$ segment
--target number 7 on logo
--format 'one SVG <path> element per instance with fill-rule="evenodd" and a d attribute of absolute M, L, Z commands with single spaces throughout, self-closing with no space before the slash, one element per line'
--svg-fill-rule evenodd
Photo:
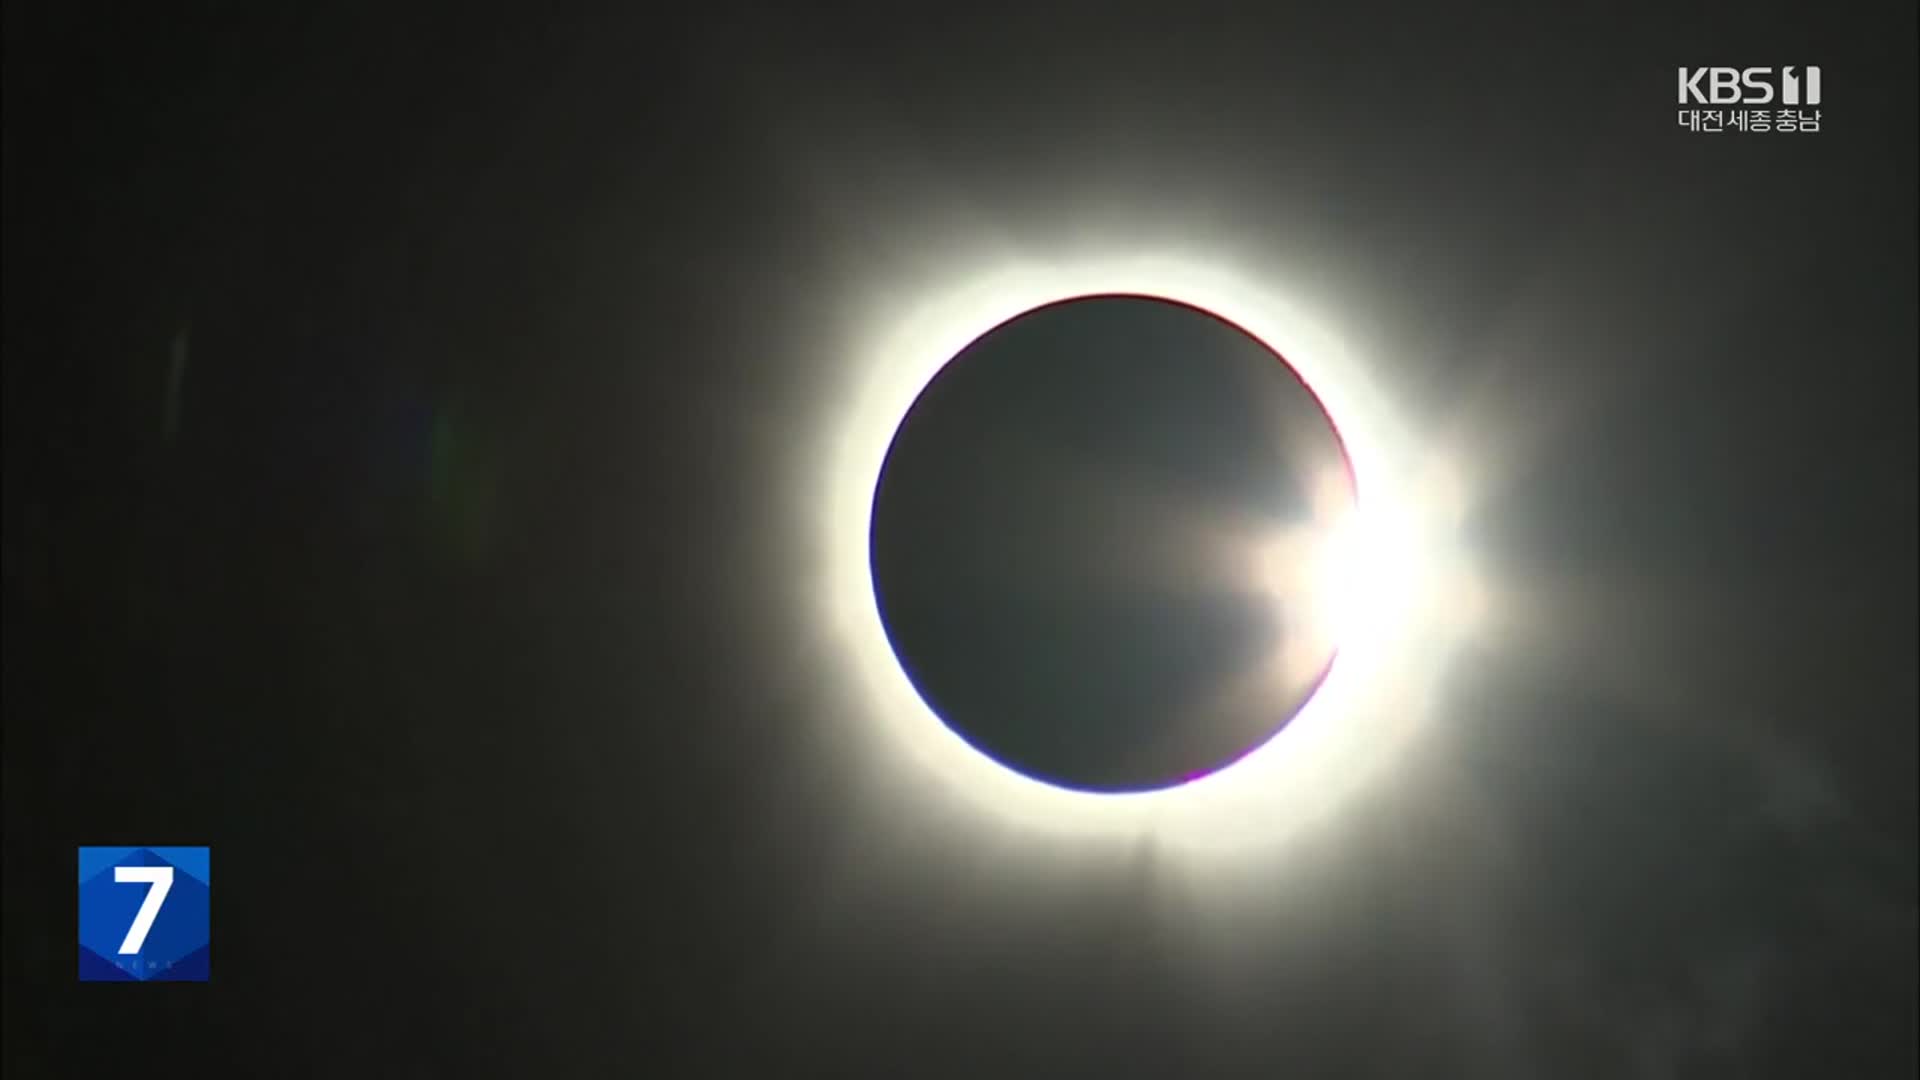
<path fill-rule="evenodd" d="M 173 868 L 169 866 L 121 866 L 113 868 L 115 883 L 146 883 L 150 887 L 118 951 L 122 955 L 137 954 L 144 943 L 173 884 Z"/>

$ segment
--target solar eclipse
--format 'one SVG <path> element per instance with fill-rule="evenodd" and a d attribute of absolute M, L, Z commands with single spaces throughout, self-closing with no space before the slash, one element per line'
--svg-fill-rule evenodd
<path fill-rule="evenodd" d="M 1008 258 L 872 288 L 847 336 L 831 347 L 841 377 L 820 387 L 819 456 L 793 462 L 812 469 L 822 496 L 803 504 L 818 529 L 817 617 L 833 662 L 816 674 L 860 767 L 905 799 L 896 814 L 956 812 L 986 828 L 1084 842 L 1154 835 L 1166 850 L 1235 850 L 1280 839 L 1335 807 L 1397 755 L 1428 718 L 1429 689 L 1459 631 L 1460 600 L 1472 587 L 1452 532 L 1460 484 L 1404 427 L 1369 362 L 1328 329 L 1328 320 L 1286 300 L 1282 281 L 1198 255 L 1080 253 L 1043 261 Z M 1250 495 L 1253 469 L 1239 479 L 1243 498 L 1207 500 L 1175 483 L 1133 489 L 1161 493 L 1157 532 L 1129 538 L 1134 566 L 1092 560 L 1077 573 L 1109 572 L 1115 580 L 1172 582 L 1170 589 L 1235 597 L 1250 630 L 1217 679 L 1187 679 L 1205 692 L 1180 706 L 1154 712 L 1161 733 L 1207 729 L 1180 726 L 1194 702 L 1234 702 L 1243 727 L 1221 723 L 1252 749 L 1235 759 L 1233 738 L 1155 745 L 1120 764 L 1122 741 L 1083 740 L 1013 763 L 993 756 L 949 724 L 986 725 L 982 712 L 926 699 L 909 666 L 934 662 L 897 652 L 888 619 L 904 624 L 907 598 L 890 599 L 887 538 L 889 457 L 908 415 L 944 370 L 989 332 L 1037 308 L 1087 297 L 1157 298 L 1169 311 L 1204 312 L 1226 341 L 1242 338 L 1242 371 L 1297 375 L 1295 419 L 1247 416 L 1237 439 L 1267 447 L 1235 463 L 1275 462 L 1262 495 Z M 1312 400 L 1320 406 L 1319 437 L 1303 440 L 1298 405 Z M 1111 477 L 1097 484 L 1083 470 L 1078 499 L 1127 489 Z M 1277 623 L 1312 628 L 1293 640 L 1320 644 L 1280 650 Z M 1233 405 L 1285 402 L 1290 395 L 1272 392 Z M 1310 695 L 1302 692 L 1321 665 L 1325 674 Z"/>
<path fill-rule="evenodd" d="M 895 432 L 875 495 L 871 543 L 875 596 L 895 654 L 931 711 L 975 750 L 1022 775 L 1064 789 L 1106 794 L 1171 788 L 1212 775 L 1268 741 L 1299 711 L 1327 673 L 1336 650 L 1326 614 L 1316 602 L 1321 551 L 1353 504 L 1339 435 L 1309 389 L 1281 357 L 1248 333 L 1208 311 L 1160 297 L 1105 295 L 1068 298 L 1019 314 L 966 345 L 924 389 Z"/>

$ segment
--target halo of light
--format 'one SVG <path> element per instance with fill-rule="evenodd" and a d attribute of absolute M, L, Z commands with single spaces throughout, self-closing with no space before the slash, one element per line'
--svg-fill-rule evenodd
<path fill-rule="evenodd" d="M 954 799 L 989 823 L 1074 837 L 1155 838 L 1183 846 L 1231 846 L 1275 837 L 1322 815 L 1393 757 L 1426 717 L 1425 695 L 1446 638 L 1435 586 L 1453 559 L 1448 518 L 1423 505 L 1415 455 L 1366 364 L 1316 321 L 1249 277 L 1194 260 L 1166 256 L 1007 263 L 957 277 L 901 310 L 877 314 L 850 351 L 850 381 L 829 417 L 823 497 L 816 505 L 822 555 L 820 614 L 844 661 L 854 698 L 849 716 L 880 765 L 914 772 L 907 785 Z M 1337 656 L 1318 690 L 1278 735 L 1229 767 L 1180 786 L 1136 793 L 1098 794 L 1058 788 L 1009 770 L 967 744 L 920 698 L 891 647 L 870 577 L 870 514 L 882 466 L 902 418 L 937 372 L 980 335 L 1024 311 L 1068 297 L 1102 294 L 1155 295 L 1209 311 L 1245 330 L 1286 358 L 1319 399 L 1344 441 L 1356 498 L 1323 557 L 1323 607 L 1336 621 Z"/>

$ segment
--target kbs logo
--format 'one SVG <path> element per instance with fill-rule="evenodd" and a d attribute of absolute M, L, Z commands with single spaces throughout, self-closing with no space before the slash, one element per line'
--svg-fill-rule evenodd
<path fill-rule="evenodd" d="M 1733 68 L 1729 67 L 1678 68 L 1678 104 L 1759 105 L 1778 103 L 1785 106 L 1818 105 L 1821 100 L 1820 68 L 1812 65 L 1803 69 L 1790 66 L 1777 69 L 1770 67 Z"/>
<path fill-rule="evenodd" d="M 1695 132 L 1807 133 L 1820 131 L 1821 111 L 1812 107 L 1821 104 L 1821 70 L 1818 66 L 1678 68 L 1678 78 L 1679 126 Z"/>
<path fill-rule="evenodd" d="M 80 847 L 79 851 L 79 980 L 84 981 L 208 981 L 210 965 L 210 850 L 206 847 Z"/>

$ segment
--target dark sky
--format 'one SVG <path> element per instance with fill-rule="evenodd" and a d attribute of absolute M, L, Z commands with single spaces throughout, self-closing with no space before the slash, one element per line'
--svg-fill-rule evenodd
<path fill-rule="evenodd" d="M 1910 1077 L 1916 1064 L 1915 24 L 1912 5 L 1730 4 L 1583 14 L 1423 5 L 1251 5 L 1247 11 L 786 6 L 556 15 L 349 5 L 11 3 L 5 29 L 5 1058 L 8 1077 L 123 1075 L 134 1058 L 204 1075 Z M 1311 845 L 1217 896 L 1180 888 L 1171 853 L 1056 850 L 939 815 L 852 736 L 846 664 L 805 593 L 821 426 L 848 374 L 848 310 L 878 311 L 1001 250 L 1042 251 L 1076 228 L 1121 246 L 1137 233 L 1276 261 L 1384 365 L 1409 416 L 1469 448 L 1470 545 L 1532 614 L 1526 638 L 1479 641 L 1454 666 L 1423 754 Z M 210 843 L 220 862 L 208 985 L 98 986 L 73 980 L 75 846 Z M 1820 64 L 1825 76 L 1820 133 L 1707 136 L 1676 127 L 1676 66 Z"/>

